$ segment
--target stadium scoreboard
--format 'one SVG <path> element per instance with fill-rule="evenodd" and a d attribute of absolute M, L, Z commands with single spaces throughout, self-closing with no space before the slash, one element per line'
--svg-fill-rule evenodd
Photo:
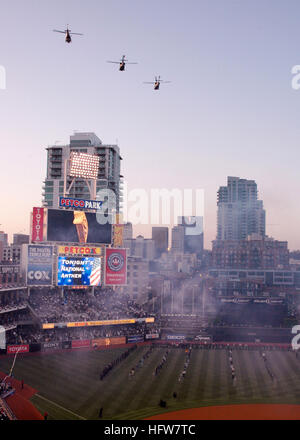
<path fill-rule="evenodd" d="M 58 259 L 57 282 L 58 286 L 101 286 L 101 259 L 98 257 L 89 257 L 81 256 L 83 257 L 73 256 L 59 256 Z"/>

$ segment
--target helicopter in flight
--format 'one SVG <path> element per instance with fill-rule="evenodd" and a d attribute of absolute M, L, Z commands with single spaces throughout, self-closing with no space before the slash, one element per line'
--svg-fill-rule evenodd
<path fill-rule="evenodd" d="M 68 27 L 68 25 L 67 24 L 67 29 L 63 31 L 59 30 L 54 30 L 52 31 L 57 32 L 65 34 L 66 38 L 65 36 L 65 42 L 67 43 L 71 43 L 72 40 L 71 35 L 84 35 L 80 33 L 76 33 L 72 32 L 71 31 Z"/>
<path fill-rule="evenodd" d="M 120 71 L 124 71 L 125 69 L 125 65 L 128 64 L 139 64 L 136 62 L 129 62 L 127 61 L 129 60 L 125 59 L 125 55 L 123 55 L 120 61 L 106 61 L 109 63 L 119 64 L 119 69 Z"/>
<path fill-rule="evenodd" d="M 155 81 L 153 82 L 144 82 L 144 84 L 154 84 L 154 90 L 159 90 L 160 84 L 163 83 L 169 83 L 172 81 L 164 81 L 160 79 L 160 76 L 156 77 L 155 75 Z"/>

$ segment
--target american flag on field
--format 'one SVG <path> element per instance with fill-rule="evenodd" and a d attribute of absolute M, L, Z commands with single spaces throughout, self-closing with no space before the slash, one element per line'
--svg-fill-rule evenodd
<path fill-rule="evenodd" d="M 93 264 L 90 277 L 90 285 L 92 286 L 96 286 L 100 285 L 100 279 L 101 269 L 100 262 L 100 258 L 95 258 Z"/>

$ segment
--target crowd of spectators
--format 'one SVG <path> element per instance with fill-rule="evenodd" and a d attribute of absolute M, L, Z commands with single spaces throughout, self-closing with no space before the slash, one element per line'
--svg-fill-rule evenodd
<path fill-rule="evenodd" d="M 121 294 L 111 289 L 103 289 L 96 291 L 94 295 L 84 291 L 66 291 L 63 295 L 56 288 L 51 290 L 33 291 L 30 296 L 29 303 L 34 311 L 43 323 L 67 322 L 74 321 L 84 321 L 120 319 L 133 318 L 142 318 L 147 316 L 147 313 L 143 310 L 142 306 L 130 299 L 129 295 L 123 293 Z"/>
<path fill-rule="evenodd" d="M 26 306 L 21 309 L 15 309 L 11 311 L 6 311 L 6 313 L 0 313 L 0 325 L 6 328 L 6 329 L 15 327 L 20 323 L 32 321 L 32 316 L 29 312 Z"/>
<path fill-rule="evenodd" d="M 1 403 L 1 400 L 0 403 L 0 421 L 5 421 L 10 420 L 10 418 L 5 408 L 4 407 Z"/>
<path fill-rule="evenodd" d="M 7 397 L 15 391 L 10 382 L 6 382 L 2 381 L 0 384 L 0 398 L 2 398 L 2 399 Z"/>
<path fill-rule="evenodd" d="M 32 316 L 30 313 L 25 297 L 25 292 L 21 291 L 16 294 L 16 292 L 12 292 L 12 295 L 6 295 L 0 296 L 0 326 L 4 327 L 6 331 L 14 329 L 21 323 L 26 322 L 26 323 L 32 320 Z"/>
<path fill-rule="evenodd" d="M 139 324 L 117 325 L 107 326 L 76 328 L 59 328 L 43 330 L 36 326 L 31 325 L 14 328 L 6 334 L 6 340 L 8 344 L 26 344 L 33 343 L 56 342 L 93 339 L 100 338 L 118 337 L 134 335 L 143 335 L 149 333 L 153 333 L 157 332 L 157 325 L 141 323 Z"/>
<path fill-rule="evenodd" d="M 21 300 L 19 301 L 12 301 L 5 304 L 0 303 L 0 314 L 12 311 L 21 310 L 27 307 L 27 305 L 25 301 Z"/>
<path fill-rule="evenodd" d="M 0 298 L 0 325 L 6 329 L 6 344 L 23 344 L 49 342 L 58 342 L 77 339 L 87 339 L 136 335 L 143 335 L 147 333 L 159 333 L 160 329 L 156 319 L 154 323 L 148 323 L 140 322 L 136 324 L 124 325 L 98 326 L 66 328 L 42 329 L 41 324 L 46 323 L 57 323 L 78 321 L 83 322 L 88 321 L 128 319 L 132 318 L 137 319 L 149 316 L 142 306 L 131 299 L 129 295 L 117 292 L 111 289 L 95 289 L 94 296 L 85 290 L 67 291 L 63 294 L 57 289 L 32 289 L 29 299 L 24 291 L 17 291 Z"/>

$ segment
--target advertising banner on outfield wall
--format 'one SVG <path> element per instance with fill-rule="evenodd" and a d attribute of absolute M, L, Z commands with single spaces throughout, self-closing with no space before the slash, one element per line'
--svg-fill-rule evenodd
<path fill-rule="evenodd" d="M 29 352 L 36 352 L 41 351 L 41 344 L 39 343 L 31 343 L 29 346 Z"/>
<path fill-rule="evenodd" d="M 93 347 L 98 346 L 108 346 L 113 345 L 126 344 L 126 337 L 113 337 L 111 338 L 101 338 L 93 339 L 92 341 L 92 345 Z"/>
<path fill-rule="evenodd" d="M 181 335 L 168 335 L 166 336 L 167 340 L 185 340 L 185 336 Z"/>
<path fill-rule="evenodd" d="M 44 342 L 46 343 L 42 343 L 41 346 L 43 351 L 59 349 L 61 348 L 61 343 L 59 342 Z"/>
<path fill-rule="evenodd" d="M 155 333 L 153 334 L 146 334 L 145 337 L 146 340 L 155 339 L 159 339 L 159 334 Z"/>
<path fill-rule="evenodd" d="M 53 246 L 49 245 L 38 245 L 28 244 L 27 269 L 27 286 L 52 286 L 53 270 Z"/>
<path fill-rule="evenodd" d="M 44 214 L 44 208 L 34 207 L 33 209 L 32 220 L 31 241 L 34 242 L 39 242 L 43 241 L 43 234 Z"/>
<path fill-rule="evenodd" d="M 18 345 L 8 345 L 7 348 L 7 354 L 14 354 L 18 352 L 19 353 L 25 353 L 29 352 L 29 346 L 30 345 L 26 344 Z"/>
<path fill-rule="evenodd" d="M 127 260 L 126 249 L 112 248 L 106 248 L 105 265 L 105 285 L 127 285 Z"/>
<path fill-rule="evenodd" d="M 91 340 L 73 340 L 72 343 L 72 348 L 77 349 L 83 348 L 90 347 L 91 343 Z"/>
<path fill-rule="evenodd" d="M 144 335 L 129 335 L 131 336 L 127 336 L 127 343 L 143 342 L 144 340 Z"/>
<path fill-rule="evenodd" d="M 71 341 L 63 341 L 62 344 L 62 348 L 65 349 L 71 349 L 72 345 Z"/>

